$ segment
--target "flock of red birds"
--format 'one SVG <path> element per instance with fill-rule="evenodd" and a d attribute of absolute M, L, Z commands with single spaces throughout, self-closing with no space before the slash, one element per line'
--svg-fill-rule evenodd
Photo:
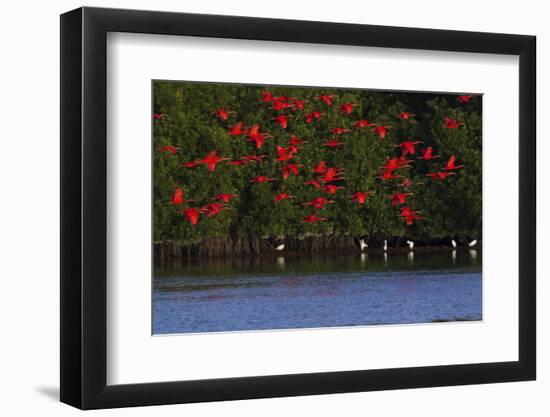
<path fill-rule="evenodd" d="M 324 160 L 309 168 L 297 163 L 301 149 L 307 142 L 292 134 L 286 146 L 276 145 L 276 161 L 280 163 L 281 177 L 283 181 L 292 176 L 299 176 L 301 170 L 310 170 L 316 175 L 315 179 L 306 181 L 305 185 L 312 186 L 319 190 L 320 196 L 301 204 L 314 211 L 302 217 L 304 223 L 314 223 L 328 220 L 319 213 L 326 206 L 336 202 L 327 198 L 345 188 L 341 183 L 345 178 L 345 168 L 330 167 Z M 394 146 L 400 151 L 398 156 L 390 157 L 381 168 L 378 178 L 383 181 L 398 180 L 399 190 L 389 196 L 392 206 L 399 207 L 399 215 L 408 226 L 423 218 L 418 212 L 405 205 L 412 194 L 406 190 L 414 183 L 398 173 L 415 162 L 410 158 L 416 155 L 418 160 L 429 161 L 440 158 L 431 146 L 420 150 L 416 147 L 424 142 L 416 140 L 406 140 Z M 273 123 L 286 130 L 294 117 L 304 117 L 307 124 L 313 124 L 324 115 L 319 109 L 305 113 L 306 101 L 294 97 L 276 96 L 265 90 L 261 95 L 259 102 L 270 105 L 276 113 Z M 266 141 L 273 136 L 261 131 L 259 123 L 246 128 L 241 121 L 229 122 L 235 112 L 219 107 L 213 114 L 223 123 L 227 124 L 228 136 L 232 138 L 240 138 L 251 143 L 257 151 L 261 151 Z M 263 154 L 244 155 L 237 159 L 222 157 L 217 150 L 213 150 L 201 159 L 186 162 L 181 165 L 189 169 L 204 165 L 209 172 L 215 172 L 218 164 L 223 163 L 237 167 L 252 163 L 260 163 L 270 156 Z M 373 123 L 362 119 L 350 123 L 350 127 L 335 127 L 329 130 L 333 136 L 331 140 L 324 141 L 321 146 L 335 149 L 345 145 L 345 134 L 354 129 L 359 130 L 369 128 L 375 136 L 384 140 L 392 126 Z M 189 207 L 179 210 L 191 225 L 196 225 L 202 215 L 209 219 L 228 208 L 232 199 L 237 198 L 236 194 L 222 193 L 212 197 L 212 202 L 200 207 Z M 426 175 L 436 181 L 443 181 L 464 167 L 456 164 L 456 155 L 451 155 L 443 167 Z M 193 202 L 184 198 L 184 190 L 178 187 L 173 193 L 170 203 L 177 206 Z M 356 204 L 365 204 L 373 191 L 357 190 L 350 197 Z M 449 117 L 444 117 L 443 126 L 448 129 L 457 129 L 465 124 Z M 351 103 L 340 103 L 339 108 L 341 115 L 352 116 L 355 104 Z M 276 181 L 278 179 L 262 175 L 249 179 L 250 184 L 261 184 Z M 320 95 L 315 98 L 326 106 L 334 106 L 336 95 Z M 273 196 L 274 203 L 278 204 L 285 200 L 295 200 L 296 197 L 285 192 L 281 192 Z M 175 155 L 180 149 L 176 146 L 167 145 L 160 148 L 160 152 Z M 402 112 L 395 116 L 402 120 L 409 120 L 415 117 L 414 113 Z M 461 95 L 456 98 L 460 104 L 468 103 L 473 96 Z M 167 115 L 163 113 L 153 115 L 154 121 L 162 121 Z M 292 113 L 283 114 L 286 109 Z"/>

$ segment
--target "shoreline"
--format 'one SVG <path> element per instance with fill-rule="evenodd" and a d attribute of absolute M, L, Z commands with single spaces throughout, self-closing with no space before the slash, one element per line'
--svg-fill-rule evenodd
<path fill-rule="evenodd" d="M 232 251 L 228 253 L 211 253 L 192 249 L 193 245 L 182 245 L 175 242 L 166 241 L 162 242 L 155 242 L 153 246 L 154 264 L 186 261 L 209 260 L 216 260 L 233 258 L 242 259 L 275 259 L 281 257 L 303 257 L 357 255 L 387 255 L 417 253 L 429 254 L 460 252 L 468 250 L 474 250 L 478 252 L 482 251 L 482 242 L 478 241 L 474 248 L 463 244 L 454 249 L 451 245 L 439 244 L 427 244 L 422 242 L 416 243 L 412 250 L 405 244 L 406 240 L 401 240 L 402 244 L 398 246 L 391 246 L 389 242 L 386 252 L 381 245 L 369 244 L 368 248 L 361 250 L 358 243 L 350 247 L 322 248 L 314 250 L 311 246 L 305 250 L 297 248 L 284 249 L 277 251 L 272 245 L 257 251 L 247 251 L 247 253 Z"/>

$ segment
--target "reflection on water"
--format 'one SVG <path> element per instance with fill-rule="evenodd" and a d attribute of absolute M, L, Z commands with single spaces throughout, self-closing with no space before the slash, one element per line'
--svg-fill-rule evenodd
<path fill-rule="evenodd" d="M 413 252 L 390 254 L 355 254 L 351 255 L 289 256 L 187 260 L 176 264 L 157 266 L 155 270 L 153 301 L 153 330 L 154 334 L 247 330 L 278 329 L 409 323 L 481 319 L 481 254 L 474 250 L 454 251 L 432 254 Z"/>

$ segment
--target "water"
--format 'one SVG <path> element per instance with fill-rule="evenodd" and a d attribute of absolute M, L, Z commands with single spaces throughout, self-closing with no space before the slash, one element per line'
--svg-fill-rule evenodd
<path fill-rule="evenodd" d="M 305 328 L 475 320 L 482 320 L 482 290 L 481 253 L 466 250 L 457 252 L 404 254 L 299 256 L 264 258 L 234 258 L 222 260 L 203 260 L 156 268 L 153 288 L 153 334 Z"/>

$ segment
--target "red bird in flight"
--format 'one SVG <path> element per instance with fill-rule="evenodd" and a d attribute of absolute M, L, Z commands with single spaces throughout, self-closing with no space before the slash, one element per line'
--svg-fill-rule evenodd
<path fill-rule="evenodd" d="M 412 113 L 406 112 L 402 112 L 395 117 L 405 120 L 407 120 L 416 116 L 417 115 Z"/>
<path fill-rule="evenodd" d="M 258 176 L 253 179 L 248 182 L 255 184 L 275 181 L 275 178 L 271 178 L 266 176 Z"/>
<path fill-rule="evenodd" d="M 384 139 L 387 135 L 387 130 L 393 126 L 386 126 L 380 125 L 382 126 L 376 126 L 372 128 L 373 133 L 377 135 L 380 139 Z"/>
<path fill-rule="evenodd" d="M 184 202 L 184 191 L 180 188 L 176 188 L 173 193 L 171 201 L 172 204 L 176 205 L 183 204 Z"/>
<path fill-rule="evenodd" d="M 311 185 L 317 188 L 321 188 L 321 185 L 318 181 L 314 180 L 309 180 L 304 183 L 306 185 Z"/>
<path fill-rule="evenodd" d="M 343 174 L 343 169 L 339 168 L 335 168 L 333 167 L 331 168 L 327 168 L 323 175 L 317 178 L 319 181 L 324 182 L 330 182 L 339 181 L 344 179 Z"/>
<path fill-rule="evenodd" d="M 352 103 L 344 103 L 340 105 L 340 112 L 344 115 L 349 115 L 353 112 L 353 108 L 354 104 Z"/>
<path fill-rule="evenodd" d="M 400 147 L 402 151 L 402 156 L 406 156 L 407 154 L 414 155 L 416 151 L 415 146 L 418 144 L 424 143 L 421 141 L 405 141 L 397 145 L 394 146 L 399 147 Z"/>
<path fill-rule="evenodd" d="M 318 119 L 321 117 L 321 113 L 319 111 L 316 111 L 306 114 L 306 123 L 309 124 Z"/>
<path fill-rule="evenodd" d="M 357 192 L 351 196 L 352 200 L 353 201 L 359 204 L 365 204 L 367 200 L 371 193 L 372 192 Z"/>
<path fill-rule="evenodd" d="M 456 175 L 455 174 L 454 172 L 438 172 L 434 173 L 429 173 L 425 175 L 430 177 L 435 181 L 441 181 L 445 180 L 448 176 L 452 175 Z"/>
<path fill-rule="evenodd" d="M 449 117 L 445 117 L 444 120 L 444 127 L 450 129 L 456 129 L 465 124 L 462 122 L 460 122 L 455 119 Z"/>
<path fill-rule="evenodd" d="M 220 120 L 225 121 L 227 121 L 229 117 L 230 114 L 234 114 L 236 112 L 234 111 L 230 111 L 222 108 L 215 110 L 215 114 Z"/>
<path fill-rule="evenodd" d="M 218 214 L 226 208 L 226 205 L 222 203 L 211 203 L 201 207 L 200 212 L 206 214 L 206 217 L 209 218 L 214 216 Z"/>
<path fill-rule="evenodd" d="M 322 174 L 327 171 L 327 166 L 325 161 L 321 161 L 313 168 L 313 172 L 317 174 Z"/>
<path fill-rule="evenodd" d="M 207 166 L 207 170 L 212 173 L 216 168 L 217 164 L 221 162 L 226 160 L 230 160 L 230 158 L 223 158 L 218 155 L 218 151 L 212 151 L 203 158 L 200 162 L 201 163 Z"/>
<path fill-rule="evenodd" d="M 350 131 L 349 129 L 340 127 L 338 127 L 330 129 L 330 132 L 334 134 L 339 135 Z"/>
<path fill-rule="evenodd" d="M 340 186 L 338 186 L 333 184 L 329 184 L 324 187 L 325 191 L 329 194 L 335 194 L 339 189 L 343 189 L 346 187 Z"/>
<path fill-rule="evenodd" d="M 368 120 L 362 119 L 363 120 L 359 120 L 354 123 L 354 126 L 359 129 L 363 129 L 361 128 L 376 126 L 374 123 L 370 123 Z"/>
<path fill-rule="evenodd" d="M 198 208 L 185 208 L 187 209 L 180 210 L 180 213 L 184 214 L 189 223 L 193 224 L 191 225 L 196 225 L 199 219 L 200 214 Z"/>
<path fill-rule="evenodd" d="M 341 141 L 332 140 L 324 143 L 323 143 L 322 147 L 323 146 L 331 148 L 339 147 L 344 145 L 345 143 Z"/>
<path fill-rule="evenodd" d="M 292 110 L 296 111 L 297 110 L 304 110 L 306 101 L 305 100 L 301 100 L 294 98 L 292 102 Z"/>
<path fill-rule="evenodd" d="M 160 120 L 166 117 L 166 114 L 164 113 L 154 113 L 153 115 L 153 119 L 158 121 L 159 120 Z"/>
<path fill-rule="evenodd" d="M 233 136 L 237 136 L 246 134 L 246 132 L 247 131 L 243 130 L 243 123 L 241 122 L 239 122 L 235 124 L 229 129 L 229 135 Z"/>
<path fill-rule="evenodd" d="M 280 193 L 274 198 L 274 202 L 277 203 L 283 200 L 290 199 L 295 199 L 296 197 L 292 195 L 290 195 L 286 193 Z"/>
<path fill-rule="evenodd" d="M 323 221 L 327 220 L 326 219 L 325 217 L 319 217 L 315 215 L 311 215 L 303 218 L 303 221 L 307 223 L 313 223 Z"/>
<path fill-rule="evenodd" d="M 418 158 L 424 160 L 430 160 L 438 158 L 440 158 L 440 156 L 438 155 L 433 155 L 433 151 L 432 147 L 427 147 L 426 149 L 422 151 L 422 155 Z"/>
<path fill-rule="evenodd" d="M 335 97 L 334 95 L 320 95 L 316 97 L 319 100 L 323 102 L 329 106 L 331 106 L 333 105 L 333 101 Z"/>
<path fill-rule="evenodd" d="M 459 95 L 456 99 L 459 103 L 464 104 L 468 103 L 472 98 L 474 96 L 468 95 Z"/>
<path fill-rule="evenodd" d="M 402 193 L 398 192 L 390 196 L 392 206 L 394 206 L 401 205 L 405 203 L 408 197 L 412 195 L 412 193 Z"/>
<path fill-rule="evenodd" d="M 285 166 L 281 168 L 282 174 L 283 179 L 288 179 L 291 174 L 296 175 L 298 175 L 300 165 L 290 163 Z"/>
<path fill-rule="evenodd" d="M 177 153 L 179 149 L 179 147 L 168 145 L 167 146 L 163 146 L 158 149 L 162 152 L 167 152 L 173 155 Z"/>
<path fill-rule="evenodd" d="M 452 155 L 447 162 L 445 167 L 443 169 L 447 171 L 451 171 L 456 170 L 463 168 L 463 165 L 455 165 L 456 159 L 457 158 L 453 155 Z"/>
<path fill-rule="evenodd" d="M 219 200 L 225 203 L 228 203 L 234 198 L 238 196 L 235 194 L 222 193 L 217 195 L 212 199 L 217 200 Z"/>
<path fill-rule="evenodd" d="M 279 124 L 281 128 L 286 129 L 288 126 L 288 120 L 290 117 L 291 116 L 279 115 L 273 119 L 277 125 L 278 124 Z"/>
<path fill-rule="evenodd" d="M 290 145 L 298 146 L 307 143 L 307 141 L 304 141 L 300 139 L 300 138 L 295 135 L 293 135 L 292 134 L 291 139 L 289 142 Z"/>
<path fill-rule="evenodd" d="M 324 208 L 324 205 L 333 203 L 336 201 L 332 200 L 329 200 L 324 197 L 318 197 L 308 202 L 304 203 L 304 205 L 310 206 L 320 210 Z"/>

